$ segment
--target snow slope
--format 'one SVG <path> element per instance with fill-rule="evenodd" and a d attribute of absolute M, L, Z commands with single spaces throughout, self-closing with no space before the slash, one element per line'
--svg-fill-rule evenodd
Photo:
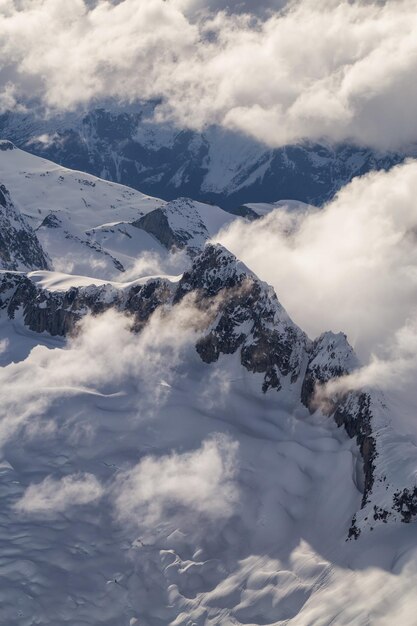
<path fill-rule="evenodd" d="M 174 261 L 168 253 L 171 248 L 153 227 L 147 232 L 137 221 L 156 210 L 162 211 L 168 216 L 171 230 L 175 231 L 174 240 L 179 242 L 185 237 L 194 251 L 201 247 L 207 239 L 235 217 L 219 208 L 185 199 L 169 203 L 143 194 L 135 190 L 80 172 L 67 169 L 18 149 L 4 139 L 0 144 L 0 175 L 14 202 L 29 220 L 43 248 L 52 260 L 52 265 L 57 271 L 86 275 L 99 278 L 117 279 L 118 274 L 136 270 L 142 251 L 149 257 L 159 258 L 161 263 L 176 269 L 183 266 L 179 257 Z"/>
<path fill-rule="evenodd" d="M 361 509 L 360 456 L 356 442 L 319 410 L 311 414 L 300 400 L 307 367 L 317 378 L 357 366 L 344 336 L 326 335 L 313 345 L 292 323 L 271 290 L 228 253 L 219 247 L 208 249 L 170 289 L 175 305 L 151 316 L 140 334 L 132 334 L 125 318 L 111 306 L 140 285 L 110 285 L 96 280 L 96 290 L 81 280 L 45 272 L 30 273 L 29 280 L 58 297 L 65 289 L 82 306 L 81 294 L 72 292 L 76 284 L 96 303 L 108 303 L 105 315 L 85 319 L 81 334 L 70 340 L 32 332 L 24 322 L 24 308 L 16 308 L 12 320 L 3 308 L 1 324 L 1 383 L 4 390 L 0 426 L 2 491 L 0 621 L 11 626 L 41 624 L 178 625 L 353 624 L 414 624 L 417 526 L 379 521 L 356 540 L 347 541 L 352 516 Z M 264 394 L 265 373 L 253 346 L 263 345 L 267 336 L 271 340 L 269 355 L 279 363 L 280 378 Z M 190 298 L 197 288 L 218 302 L 213 314 Z M 51 313 L 49 301 L 40 295 L 25 302 Z M 3 273 L 8 282 L 25 280 L 25 274 Z M 146 299 L 153 280 L 141 284 Z M 289 341 L 292 357 L 282 360 Z M 210 355 L 209 346 L 220 350 L 216 357 Z"/>

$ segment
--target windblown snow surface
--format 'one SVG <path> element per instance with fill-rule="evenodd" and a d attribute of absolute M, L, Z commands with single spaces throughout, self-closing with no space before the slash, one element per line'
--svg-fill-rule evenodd
<path fill-rule="evenodd" d="M 85 321 L 80 336 L 68 342 L 30 334 L 19 321 L 2 323 L 1 355 L 2 417 L 0 428 L 2 449 L 1 490 L 0 623 L 13 625 L 102 624 L 188 625 L 195 624 L 414 624 L 417 530 L 416 525 L 379 526 L 356 541 L 346 541 L 350 521 L 362 498 L 357 486 L 358 454 L 355 443 L 330 420 L 319 413 L 310 416 L 289 391 L 262 394 L 260 375 L 247 372 L 233 356 L 224 356 L 216 364 L 204 365 L 194 349 L 193 311 L 177 307 L 166 321 L 155 317 L 140 335 L 131 335 L 124 317 L 112 313 Z"/>
<path fill-rule="evenodd" d="M 362 533 L 358 540 L 347 540 L 352 517 L 361 508 L 362 464 L 356 442 L 319 410 L 312 414 L 300 403 L 301 381 L 262 393 L 263 375 L 245 370 L 235 352 L 208 364 L 202 360 L 194 347 L 205 325 L 204 312 L 195 308 L 192 301 L 184 300 L 163 311 L 156 311 L 139 334 L 131 333 L 129 318 L 112 310 L 95 317 L 84 317 L 75 336 L 65 339 L 29 331 L 19 310 L 12 320 L 2 311 L 0 321 L 0 382 L 2 393 L 0 428 L 0 493 L 0 623 L 9 626 L 83 626 L 102 625 L 117 626 L 348 625 L 416 624 L 417 524 L 378 524 Z M 28 274 L 33 283 L 54 291 L 110 281 L 111 272 L 101 280 L 44 270 Z M 11 177 L 6 181 L 28 216 L 41 209 L 40 200 L 30 205 Z M 131 196 L 125 210 L 133 213 L 152 200 L 141 198 L 138 207 Z M 80 184 L 84 199 L 92 186 Z M 113 209 L 104 210 L 103 224 Z M 56 207 L 44 198 L 48 211 Z M 108 185 L 123 196 L 120 186 Z"/>

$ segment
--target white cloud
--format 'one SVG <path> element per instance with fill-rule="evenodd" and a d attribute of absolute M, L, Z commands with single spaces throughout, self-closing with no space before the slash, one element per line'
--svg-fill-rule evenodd
<path fill-rule="evenodd" d="M 48 431 L 48 427 L 42 420 L 51 418 L 51 406 L 62 394 L 76 397 L 80 394 L 97 396 L 114 394 L 127 397 L 141 418 L 150 417 L 166 399 L 171 391 L 169 385 L 161 385 L 161 380 L 169 383 L 186 350 L 191 348 L 193 352 L 196 339 L 207 320 L 207 312 L 198 311 L 190 298 L 185 298 L 182 302 L 169 309 L 160 308 L 154 313 L 141 333 L 135 334 L 131 332 L 132 319 L 112 310 L 98 317 L 86 317 L 81 321 L 78 335 L 70 340 L 64 349 L 51 350 L 41 345 L 35 347 L 24 361 L 13 363 L 0 369 L 0 385 L 3 390 L 0 412 L 0 447 L 23 428 L 27 437 Z M 75 400 L 74 405 L 74 421 L 77 413 Z"/>
<path fill-rule="evenodd" d="M 6 338 L 1 340 L 0 341 L 0 354 L 4 354 L 5 353 L 9 350 L 10 346 L 10 342 L 8 338 Z"/>
<path fill-rule="evenodd" d="M 132 267 L 126 271 L 121 275 L 119 274 L 114 278 L 120 282 L 130 282 L 139 278 L 154 276 L 177 276 L 183 273 L 190 263 L 190 259 L 187 255 L 185 249 L 173 252 L 167 251 L 164 253 L 160 253 L 152 251 L 144 251 L 136 259 Z"/>
<path fill-rule="evenodd" d="M 99 500 L 102 496 L 104 492 L 103 488 L 93 474 L 83 473 L 66 476 L 60 479 L 56 480 L 49 476 L 45 478 L 42 482 L 30 485 L 25 491 L 22 497 L 16 502 L 15 507 L 17 511 L 27 514 L 44 514 L 48 515 L 63 512 L 72 507 L 78 505 L 84 505 Z"/>
<path fill-rule="evenodd" d="M 406 326 L 417 310 L 417 174 L 417 161 L 410 161 L 387 172 L 373 173 L 355 180 L 341 191 L 336 198 L 321 210 L 311 208 L 298 212 L 278 210 L 253 223 L 236 222 L 216 238 L 233 252 L 263 279 L 273 285 L 279 298 L 295 321 L 313 337 L 327 330 L 344 331 L 359 353 L 365 359 L 374 351 L 383 358 L 386 351 L 391 353 L 395 334 Z"/>
<path fill-rule="evenodd" d="M 7 82 L 5 85 L 0 83 L 0 114 L 4 113 L 11 110 L 24 112 L 25 108 L 22 104 L 19 104 L 17 99 L 18 97 L 16 92 L 17 90 L 16 86 L 11 82 Z"/>
<path fill-rule="evenodd" d="M 324 400 L 325 404 L 329 397 L 336 396 L 354 390 L 377 387 L 384 390 L 399 392 L 402 396 L 402 413 L 407 414 L 405 409 L 407 401 L 411 401 L 413 406 L 412 411 L 412 422 L 414 422 L 415 388 L 415 382 L 417 371 L 417 316 L 415 312 L 413 317 L 406 320 L 403 326 L 391 337 L 387 338 L 387 342 L 381 355 L 372 354 L 368 363 L 347 375 L 333 379 L 324 385 L 316 388 L 315 396 L 318 405 Z"/>
<path fill-rule="evenodd" d="M 42 97 L 49 107 L 70 108 L 105 96 L 125 100 L 163 98 L 159 117 L 174 119 L 178 124 L 197 128 L 214 123 L 246 133 L 273 146 L 306 139 L 351 140 L 384 148 L 399 147 L 417 140 L 417 120 L 415 114 L 417 102 L 417 0 L 356 1 L 338 0 L 300 0 L 291 2 L 283 11 L 263 12 L 258 16 L 220 11 L 196 18 L 199 8 L 218 10 L 228 3 L 202 3 L 198 1 L 126 0 L 113 4 L 102 0 L 90 8 L 81 0 L 35 0 L 18 4 L 4 0 L 0 5 L 0 77 L 12 96 Z M 277 7 L 276 3 L 261 2 L 261 8 Z"/>
<path fill-rule="evenodd" d="M 181 454 L 175 453 L 158 458 L 151 456 L 146 457 L 134 468 L 117 476 L 115 487 L 115 504 L 118 517 L 123 520 L 150 527 L 165 519 L 179 520 L 185 507 L 187 523 L 194 523 L 192 512 L 202 515 L 210 520 L 227 519 L 233 512 L 238 500 L 238 488 L 235 482 L 237 443 L 223 437 L 217 436 L 205 441 L 199 449 Z"/>

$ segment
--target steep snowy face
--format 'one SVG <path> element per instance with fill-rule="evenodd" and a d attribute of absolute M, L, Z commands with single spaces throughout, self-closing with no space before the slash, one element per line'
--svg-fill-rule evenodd
<path fill-rule="evenodd" d="M 0 184 L 0 265 L 3 269 L 14 270 L 48 269 L 49 265 L 48 258 L 43 249 L 35 233 L 28 222 L 21 214 L 19 210 L 12 201 L 9 192 L 3 184 Z M 2 149 L 11 150 L 10 146 Z"/>
<path fill-rule="evenodd" d="M 358 486 L 363 493 L 360 509 L 353 517 L 348 537 L 357 539 L 363 530 L 372 530 L 381 523 L 409 522 L 416 518 L 417 512 L 417 449 L 412 441 L 396 432 L 393 424 L 389 399 L 383 397 L 382 393 L 374 389 L 350 390 L 348 381 L 343 391 L 334 393 L 326 392 L 326 384 L 333 380 L 347 376 L 360 366 L 357 358 L 343 333 L 336 334 L 327 332 L 313 342 L 301 391 L 301 401 L 312 412 L 319 411 L 334 418 L 338 426 L 343 427 L 349 436 L 355 439 L 363 461 L 363 470 L 358 473 Z"/>
<path fill-rule="evenodd" d="M 101 107 L 87 113 L 81 112 L 46 120 L 29 115 L 8 113 L 0 117 L 0 135 L 14 141 L 18 146 L 74 169 L 87 171 L 93 174 L 170 200 L 182 196 L 189 196 L 204 202 L 210 201 L 229 209 L 250 202 L 272 202 L 284 198 L 291 198 L 318 205 L 331 198 L 340 188 L 354 177 L 375 169 L 386 169 L 403 160 L 404 155 L 395 153 L 379 153 L 369 149 L 348 145 L 333 146 L 316 144 L 295 145 L 271 150 L 244 136 L 213 127 L 200 134 L 151 122 L 153 104 L 132 106 L 124 110 L 118 105 Z"/>
<path fill-rule="evenodd" d="M 7 150 L 0 150 L 0 167 L 3 182 L 27 215 L 31 218 L 37 227 L 51 211 L 61 211 L 78 226 L 85 229 L 100 224 L 122 221 L 132 221 L 164 202 L 134 190 L 103 180 L 80 171 L 70 170 L 55 163 L 28 153 L 14 147 L 7 141 L 2 141 Z"/>

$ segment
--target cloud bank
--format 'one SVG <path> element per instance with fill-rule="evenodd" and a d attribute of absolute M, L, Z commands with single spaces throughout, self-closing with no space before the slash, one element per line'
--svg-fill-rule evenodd
<path fill-rule="evenodd" d="M 372 352 L 383 358 L 388 354 L 403 354 L 403 347 L 411 342 L 402 338 L 410 335 L 417 309 L 417 161 L 411 160 L 386 172 L 373 173 L 353 181 L 339 192 L 336 198 L 321 210 L 303 205 L 298 210 L 280 209 L 253 223 L 236 222 L 217 236 L 217 240 L 228 248 L 262 278 L 274 286 L 280 300 L 294 320 L 313 337 L 327 330 L 344 331 L 360 356 L 367 360 Z"/>
<path fill-rule="evenodd" d="M 0 106 L 3 111 L 25 98 L 41 98 L 48 108 L 66 110 L 109 97 L 124 101 L 159 99 L 158 118 L 172 120 L 182 127 L 200 129 L 209 124 L 217 124 L 249 135 L 274 147 L 304 140 L 348 140 L 381 148 L 400 148 L 417 140 L 417 81 L 417 0 L 356 1 L 340 0 L 294 0 L 281 9 L 279 2 L 257 2 L 257 15 L 247 12 L 253 3 L 238 3 L 233 13 L 226 2 L 201 2 L 197 0 L 123 0 L 115 4 L 104 0 L 87 4 L 82 0 L 31 0 L 26 1 L 0 0 Z"/>

